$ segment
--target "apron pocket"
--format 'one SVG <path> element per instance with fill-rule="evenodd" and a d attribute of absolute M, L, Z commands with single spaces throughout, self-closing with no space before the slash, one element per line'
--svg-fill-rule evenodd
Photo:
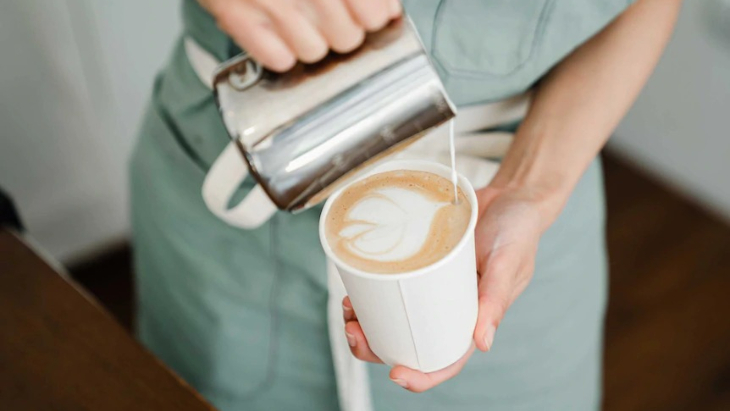
<path fill-rule="evenodd" d="M 433 52 L 435 59 L 451 74 L 473 76 L 477 77 L 486 75 L 505 76 L 517 70 L 528 60 L 541 36 L 553 0 L 533 0 L 529 1 L 497 0 L 478 2 L 467 2 L 456 0 L 443 0 L 436 14 L 434 31 Z"/>
<path fill-rule="evenodd" d="M 157 141 L 164 151 L 166 156 L 173 159 L 176 167 L 184 167 L 194 169 L 197 175 L 204 176 L 209 166 L 203 160 L 199 154 L 189 144 L 175 118 L 160 100 L 160 92 L 162 77 L 158 76 L 155 80 L 150 107 L 151 113 L 146 114 L 148 117 L 152 115 L 151 124 L 143 124 L 142 132 L 142 138 L 151 138 Z M 143 134 L 152 134 L 147 137 Z"/>

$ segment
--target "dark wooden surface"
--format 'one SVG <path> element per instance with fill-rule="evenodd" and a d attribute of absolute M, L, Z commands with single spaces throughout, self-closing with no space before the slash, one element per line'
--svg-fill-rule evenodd
<path fill-rule="evenodd" d="M 611 266 L 610 299 L 606 330 L 605 371 L 605 411 L 655 410 L 730 411 L 730 226 L 697 206 L 613 157 L 608 157 L 605 163 L 606 187 L 608 198 L 608 240 Z"/>
<path fill-rule="evenodd" d="M 24 411 L 65 410 L 87 410 L 122 411 L 152 410 L 211 411 L 211 407 L 139 345 L 114 319 L 56 272 L 13 234 L 0 230 L 0 410 Z"/>
<path fill-rule="evenodd" d="M 610 298 L 606 330 L 604 411 L 730 411 L 730 226 L 685 199 L 614 156 L 608 155 L 604 157 L 608 210 L 608 241 L 611 265 Z M 104 258 L 76 267 L 73 271 L 77 278 L 91 289 L 128 327 L 132 320 L 130 249 L 124 246 Z"/>

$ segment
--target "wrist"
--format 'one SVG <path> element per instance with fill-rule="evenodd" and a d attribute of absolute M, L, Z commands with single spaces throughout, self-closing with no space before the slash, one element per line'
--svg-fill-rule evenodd
<path fill-rule="evenodd" d="M 508 180 L 502 181 L 496 177 L 489 185 L 490 193 L 485 195 L 492 197 L 506 194 L 513 198 L 531 206 L 539 215 L 541 230 L 544 232 L 556 220 L 563 208 L 569 196 L 569 191 L 559 189 L 549 185 L 544 185 L 527 181 Z"/>
<path fill-rule="evenodd" d="M 547 144 L 550 137 L 536 134 L 528 135 L 523 127 L 518 133 L 512 146 L 502 162 L 498 172 L 490 183 L 490 187 L 500 192 L 507 192 L 518 193 L 520 198 L 536 207 L 540 215 L 544 231 L 555 221 L 562 210 L 573 188 L 579 177 L 582 168 L 572 159 L 552 152 L 553 143 Z"/>

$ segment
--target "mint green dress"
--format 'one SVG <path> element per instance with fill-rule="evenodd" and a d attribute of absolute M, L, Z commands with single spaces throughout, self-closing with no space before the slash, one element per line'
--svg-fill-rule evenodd
<path fill-rule="evenodd" d="M 200 192 L 207 169 L 229 141 L 212 96 L 192 70 L 180 40 L 156 80 L 130 166 L 137 299 L 137 329 L 140 340 L 220 410 L 269 410 L 338 411 L 337 390 L 329 344 L 326 315 L 327 289 L 324 255 L 319 245 L 317 227 L 319 208 L 295 215 L 280 212 L 258 230 L 240 230 L 215 218 L 204 205 Z M 546 232 L 540 244 L 533 282 L 509 311 L 501 325 L 492 352 L 475 354 L 459 376 L 423 394 L 413 394 L 390 382 L 385 365 L 369 366 L 374 410 L 483 410 L 558 411 L 599 409 L 601 400 L 601 365 L 607 270 L 604 237 L 604 204 L 600 165 L 595 161 L 587 170 L 555 224 Z M 629 5 L 627 0 L 481 0 L 416 0 L 404 2 L 453 100 L 461 106 L 499 100 L 526 91 L 568 53 L 606 25 Z M 239 51 L 194 0 L 182 1 L 185 33 L 222 61 Z M 242 193 L 251 188 L 252 181 L 240 188 Z"/>

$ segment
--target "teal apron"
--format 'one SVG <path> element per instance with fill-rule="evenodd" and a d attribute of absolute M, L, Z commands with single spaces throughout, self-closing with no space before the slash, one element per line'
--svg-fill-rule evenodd
<path fill-rule="evenodd" d="M 325 261 L 317 236 L 318 208 L 295 216 L 280 212 L 259 229 L 246 231 L 226 225 L 207 211 L 199 192 L 207 170 L 228 142 L 209 90 L 195 76 L 180 41 L 156 83 L 131 164 L 132 212 L 138 299 L 138 332 L 140 340 L 221 410 L 338 410 L 339 405 L 327 330 Z M 600 167 L 595 161 L 584 175 L 557 222 L 547 232 L 541 241 L 533 282 L 507 313 L 490 354 L 476 354 L 458 377 L 419 396 L 406 391 L 389 381 L 385 366 L 369 365 L 374 410 L 587 410 L 599 408 L 602 330 L 606 288 L 603 199 Z M 593 2 L 590 6 L 575 2 L 569 14 L 553 1 L 524 3 L 523 14 L 515 2 L 495 1 L 474 7 L 501 30 L 492 31 L 476 24 L 473 13 L 464 23 L 465 31 L 457 31 L 450 22 L 465 13 L 457 1 L 424 1 L 415 9 L 406 4 L 435 60 L 452 98 L 461 105 L 497 100 L 525 90 L 561 57 L 604 25 L 625 7 L 627 2 Z M 183 2 L 186 32 L 221 60 L 236 51 L 194 1 Z M 534 33 L 504 49 L 481 49 L 479 44 L 500 33 L 524 34 Z M 547 43 L 569 18 L 578 19 L 569 47 L 565 40 Z M 485 39 L 475 42 L 473 35 L 483 31 Z M 525 15 L 530 23 L 522 23 L 513 17 Z"/>

